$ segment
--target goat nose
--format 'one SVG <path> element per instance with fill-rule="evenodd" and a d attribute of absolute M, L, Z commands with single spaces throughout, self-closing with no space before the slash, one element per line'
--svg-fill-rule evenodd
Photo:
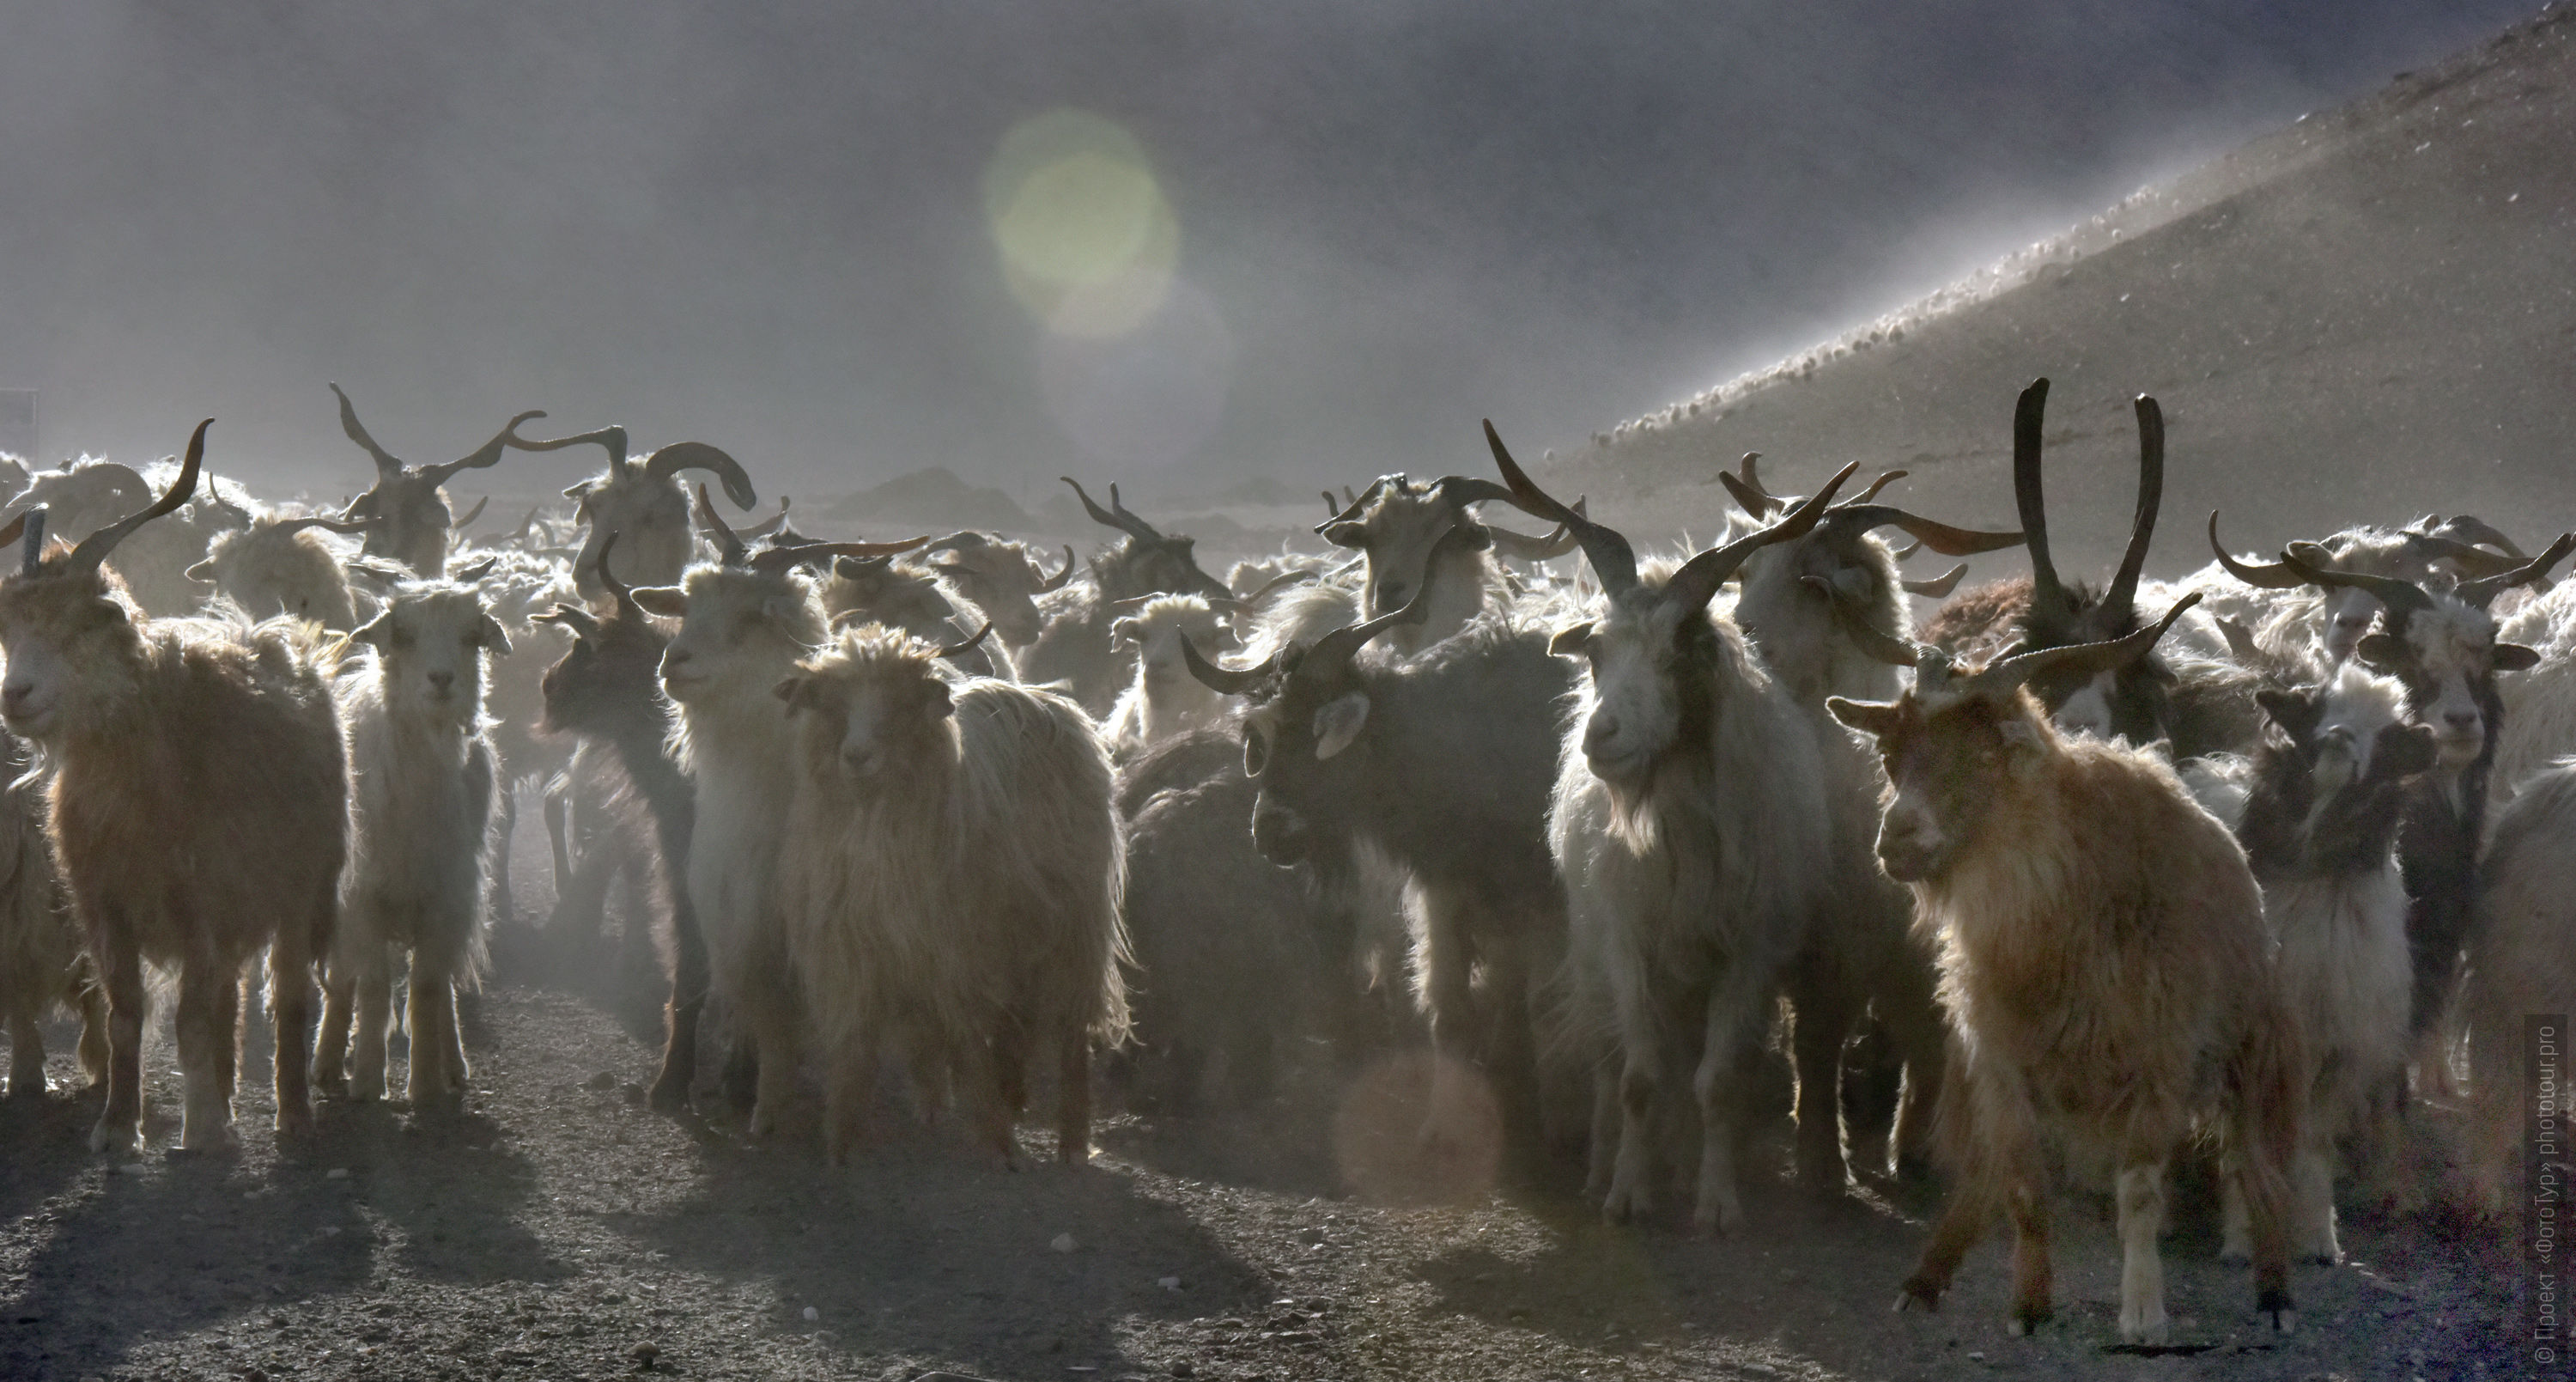
<path fill-rule="evenodd" d="M 2481 718 L 2480 712 L 2474 709 L 2456 709 L 2446 711 L 2444 717 L 2446 724 L 2457 730 L 2466 731 L 2478 728 Z"/>
<path fill-rule="evenodd" d="M 427 673 L 427 680 L 434 687 L 441 690 L 446 690 L 451 688 L 456 677 L 452 671 L 439 670 Z"/>
<path fill-rule="evenodd" d="M 1585 743 L 1586 750 L 1595 750 L 1616 740 L 1620 729 L 1619 723 L 1612 715 L 1595 715 L 1586 726 Z"/>
<path fill-rule="evenodd" d="M 0 685 L 0 704 L 10 709 L 19 708 L 33 692 L 33 683 L 14 681 L 10 681 Z"/>

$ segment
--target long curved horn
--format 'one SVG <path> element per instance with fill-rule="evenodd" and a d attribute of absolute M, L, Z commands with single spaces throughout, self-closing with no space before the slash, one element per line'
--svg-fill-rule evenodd
<path fill-rule="evenodd" d="M 2231 555 L 2222 544 L 2217 531 L 2219 512 L 2213 509 L 2209 517 L 2208 534 L 2211 547 L 2218 562 L 2234 577 L 2245 584 L 2265 589 L 2291 589 L 2310 583 L 2309 578 L 2289 563 L 2259 564 L 2246 563 Z"/>
<path fill-rule="evenodd" d="M 696 490 L 696 515 L 704 531 L 718 546 L 720 563 L 738 567 L 746 562 L 747 546 L 714 510 L 706 485 L 701 484 Z"/>
<path fill-rule="evenodd" d="M 1379 476 L 1365 492 L 1352 497 L 1345 508 L 1332 509 L 1327 520 L 1311 529 L 1319 535 L 1336 523 L 1355 520 L 1391 479 L 1402 485 L 1405 476 L 1396 474 Z M 1322 494 L 1330 509 L 1336 502 L 1328 490 Z"/>
<path fill-rule="evenodd" d="M 2527 555 L 2506 535 L 2481 519 L 2463 514 L 2444 520 L 2425 532 L 2427 536 L 2455 538 L 2469 543 L 2493 546 L 2518 560 L 2528 560 Z"/>
<path fill-rule="evenodd" d="M 768 538 L 787 530 L 791 501 L 787 496 L 780 496 L 778 512 L 769 519 L 751 525 L 741 530 L 744 535 L 756 538 Z"/>
<path fill-rule="evenodd" d="M 348 395 L 333 381 L 329 386 L 339 400 L 341 420 L 345 435 L 372 457 L 381 478 L 390 478 L 403 473 L 403 463 L 380 446 L 361 424 Z"/>
<path fill-rule="evenodd" d="M 65 570 L 96 570 L 119 543 L 147 522 L 183 507 L 194 491 L 202 469 L 206 434 L 214 419 L 203 419 L 193 433 L 179 474 L 168 489 L 156 502 L 81 540 L 65 561 Z"/>
<path fill-rule="evenodd" d="M 2445 560 L 2452 562 L 2474 577 L 2496 576 L 2523 566 L 2531 559 L 2526 556 L 2503 554 L 2450 537 L 2410 532 L 2406 537 L 2407 544 L 2428 561 Z"/>
<path fill-rule="evenodd" d="M 1069 582 L 1075 573 L 1077 562 L 1071 546 L 1067 544 L 1063 549 L 1065 561 L 1063 567 L 1052 576 L 1045 575 L 1042 565 L 1037 565 L 1036 569 L 1043 579 L 1033 589 L 1033 594 L 1047 593 L 1061 588 Z"/>
<path fill-rule="evenodd" d="M 2015 499 L 2032 567 L 2033 594 L 2030 618 L 2041 627 L 2062 625 L 2071 615 L 2068 599 L 2050 555 L 2041 469 L 2044 414 L 2049 381 L 2041 377 L 2026 387 L 2017 399 L 2013 427 Z"/>
<path fill-rule="evenodd" d="M 732 502 L 740 509 L 749 510 L 757 504 L 757 496 L 749 478 L 737 461 L 724 451 L 703 442 L 679 442 L 659 448 L 648 457 L 643 467 L 646 474 L 657 479 L 666 479 L 683 469 L 704 470 L 716 476 Z"/>
<path fill-rule="evenodd" d="M 1537 562 L 1549 560 L 1573 550 L 1577 544 L 1570 529 L 1561 523 L 1554 531 L 1544 536 L 1533 536 L 1486 525 L 1495 551 L 1507 557 L 1524 561 Z M 1580 512 L 1586 501 L 1579 497 L 1574 507 Z"/>
<path fill-rule="evenodd" d="M 452 534 L 457 534 L 478 520 L 488 506 L 491 497 L 487 494 L 479 499 L 462 517 L 457 518 L 451 523 L 450 530 Z"/>
<path fill-rule="evenodd" d="M 1315 582 L 1321 579 L 1320 572 L 1291 570 L 1274 577 L 1232 603 L 1243 609 L 1256 608 L 1271 595 L 1294 586 Z"/>
<path fill-rule="evenodd" d="M 509 536 L 505 541 L 514 544 L 526 542 L 534 529 L 542 505 L 532 507 L 523 518 L 522 522 Z"/>
<path fill-rule="evenodd" d="M 1406 606 L 1377 617 L 1329 631 L 1318 638 L 1301 663 L 1300 668 L 1344 667 L 1373 639 L 1397 626 L 1422 623 L 1428 618 L 1430 590 L 1439 583 L 1434 576 L 1444 560 L 1459 551 L 1475 549 L 1476 537 L 1466 527 L 1453 526 L 1439 538 L 1426 559 L 1422 584 Z"/>
<path fill-rule="evenodd" d="M 754 571 L 773 572 L 814 561 L 844 557 L 862 558 L 891 556 L 920 549 L 931 541 L 931 534 L 910 539 L 891 542 L 820 542 L 788 547 L 772 546 L 754 555 L 744 564 Z"/>
<path fill-rule="evenodd" d="M 1890 525 L 1917 539 L 1915 549 L 1928 548 L 1939 554 L 1956 557 L 1982 554 L 2021 544 L 2025 535 L 2019 531 L 1965 529 L 1927 519 L 1896 506 L 1855 501 L 1839 504 L 1826 514 L 1820 527 L 1838 532 L 1856 528 L 1862 531 Z"/>
<path fill-rule="evenodd" d="M 605 534 L 597 556 L 595 569 L 603 586 L 611 595 L 621 618 L 641 618 L 643 612 L 633 597 L 632 587 L 620 581 L 614 576 L 610 566 L 610 557 L 621 534 L 618 530 L 612 529 Z"/>
<path fill-rule="evenodd" d="M 2199 603 L 2202 593 L 2193 591 L 2180 598 L 2159 621 L 2118 639 L 2046 648 L 2002 658 L 1975 673 L 1954 688 L 1959 694 L 2000 698 L 2043 673 L 2070 669 L 2089 676 L 2117 669 L 2146 654 L 2184 612 Z"/>
<path fill-rule="evenodd" d="M 2140 443 L 2139 479 L 2132 535 L 2121 561 L 2092 618 L 2106 632 L 2127 623 L 2133 615 L 2135 596 L 2160 506 L 2165 454 L 2165 431 L 2160 406 L 2152 396 L 2140 393 L 2133 402 Z"/>
<path fill-rule="evenodd" d="M 942 659 L 953 659 L 961 656 L 977 647 L 992 633 L 994 625 L 989 619 L 973 635 L 961 641 L 938 646 L 935 656 Z"/>
<path fill-rule="evenodd" d="M 1900 587 L 1910 594 L 1935 599 L 1946 599 L 1954 590 L 1969 568 L 1963 561 L 1941 576 L 1926 580 L 1900 579 Z"/>
<path fill-rule="evenodd" d="M 2484 609 L 2504 590 L 2545 579 L 2547 570 L 2576 550 L 2576 533 L 2563 534 L 2537 558 L 2522 566 L 2493 576 L 2463 582 L 2454 590 L 2457 597 L 2477 608 Z"/>
<path fill-rule="evenodd" d="M 0 528 L 0 550 L 23 539 L 21 574 L 34 575 L 40 565 L 48 512 L 41 504 L 22 512 Z"/>
<path fill-rule="evenodd" d="M 1747 485 L 1733 473 L 1721 470 L 1718 478 L 1738 506 L 1748 515 L 1757 519 L 1765 517 L 1776 510 L 1776 505 L 1765 495 Z"/>
<path fill-rule="evenodd" d="M 1911 472 L 1900 468 L 1882 472 L 1859 493 L 1838 507 L 1851 508 L 1867 505 L 1882 491 L 1891 484 L 1908 477 Z"/>
<path fill-rule="evenodd" d="M 1241 695 L 1248 691 L 1272 673 L 1276 666 L 1276 657 L 1251 669 L 1227 669 L 1208 662 L 1197 650 L 1185 631 L 1179 635 L 1184 662 L 1191 675 L 1203 685 L 1223 695 Z"/>
<path fill-rule="evenodd" d="M 1089 496 L 1080 483 L 1068 476 L 1061 476 L 1061 480 L 1073 489 L 1090 517 L 1099 524 L 1126 532 L 1144 541 L 1161 541 L 1161 534 L 1126 510 L 1120 501 L 1114 483 L 1111 490 L 1112 509 L 1103 509 Z"/>
<path fill-rule="evenodd" d="M 580 606 L 558 602 L 549 611 L 533 616 L 532 622 L 559 624 L 573 631 L 577 638 L 595 637 L 599 633 L 601 625 L 597 617 L 589 610 Z"/>
<path fill-rule="evenodd" d="M 460 570 L 446 578 L 461 584 L 475 584 L 488 577 L 498 564 L 499 558 L 497 554 Z"/>
<path fill-rule="evenodd" d="M 381 519 L 348 520 L 322 515 L 313 515 L 281 520 L 269 526 L 271 531 L 291 533 L 311 528 L 319 528 L 343 535 L 354 535 L 366 532 L 381 525 Z"/>
<path fill-rule="evenodd" d="M 1488 419 L 1483 423 L 1489 446 L 1509 488 L 1509 501 L 1524 511 L 1567 527 L 1573 534 L 1606 593 L 1614 599 L 1637 586 L 1635 552 L 1625 537 L 1612 528 L 1596 523 L 1546 494 L 1532 481 L 1511 456 Z"/>
<path fill-rule="evenodd" d="M 1899 666 L 1914 667 L 1920 662 L 1924 649 L 1909 640 L 1890 635 L 1869 622 L 1865 611 L 1843 596 L 1825 577 L 1807 576 L 1800 579 L 1816 588 L 1827 597 L 1839 627 L 1863 653 L 1876 660 Z"/>
<path fill-rule="evenodd" d="M 547 452 L 583 445 L 598 445 L 608 453 L 612 470 L 625 470 L 629 464 L 629 438 L 625 430 L 618 425 L 554 439 L 528 439 L 517 437 L 514 430 L 505 431 L 505 444 L 508 448 L 534 452 Z"/>
<path fill-rule="evenodd" d="M 1760 548 L 1804 535 L 1821 520 L 1840 486 L 1858 469 L 1858 462 L 1850 462 L 1834 475 L 1818 493 L 1769 526 L 1723 546 L 1694 556 L 1673 574 L 1664 587 L 1663 598 L 1691 610 L 1705 607 L 1728 577 Z"/>
<path fill-rule="evenodd" d="M 2405 579 L 2336 570 L 2330 565 L 2331 555 L 2314 543 L 2292 543 L 2282 554 L 2284 564 L 2300 574 L 2307 584 L 2360 589 L 2378 599 L 2384 608 L 2386 621 L 2392 632 L 2402 632 L 2412 614 L 2434 609 L 2432 598 L 2420 587 Z"/>
<path fill-rule="evenodd" d="M 548 416 L 542 410 L 532 410 L 515 415 L 499 433 L 477 450 L 455 461 L 422 467 L 419 473 L 431 479 L 433 483 L 444 484 L 460 470 L 488 468 L 496 464 L 505 450 L 518 443 L 516 429 L 525 422 Z"/>

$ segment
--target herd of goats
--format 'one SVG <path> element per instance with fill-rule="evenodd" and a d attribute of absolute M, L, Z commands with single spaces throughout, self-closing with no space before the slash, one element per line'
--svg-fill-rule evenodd
<path fill-rule="evenodd" d="M 102 460 L 17 476 L 0 534 L 23 558 L 0 583 L 1 718 L 15 765 L 1 812 L 0 1005 L 13 1044 L 12 1093 L 45 1089 L 40 1021 L 63 1005 L 82 1016 L 81 1067 L 106 1090 L 93 1148 L 139 1150 L 146 963 L 175 974 L 182 1148 L 227 1144 L 249 966 L 264 950 L 279 1137 L 306 1135 L 315 1097 L 384 1097 L 391 1034 L 408 1031 L 408 1100 L 434 1110 L 466 1087 L 455 1009 L 508 905 L 514 785 L 542 786 L 561 890 L 597 855 L 645 876 L 669 999 L 657 1108 L 710 1092 L 770 1136 L 810 1056 L 832 1162 L 864 1146 L 881 1065 L 1006 1162 L 1046 1053 L 1062 1160 L 1088 1156 L 1095 1052 L 1129 1102 L 1161 1108 L 1261 1097 L 1301 1033 L 1357 1047 L 1428 1039 L 1427 1153 L 1452 1148 L 1473 1107 L 1499 1106 L 1510 1145 L 1549 1154 L 1588 1146 L 1588 1195 L 1621 1220 L 1676 1198 L 1711 1232 L 1740 1228 L 1739 1161 L 1765 1122 L 1766 1052 L 1786 1050 L 1798 1180 L 1838 1195 L 1857 1155 L 1844 1123 L 1883 1114 L 1891 1170 L 1941 1169 L 1948 1197 L 1904 1300 L 1931 1309 L 1986 1228 L 2011 1223 L 2015 1332 L 2049 1318 L 2048 1194 L 2060 1171 L 2115 1189 L 2124 1340 L 2167 1335 L 2157 1240 L 2177 1162 L 2212 1168 L 2229 1256 L 2251 1259 L 2260 1312 L 2290 1329 L 2289 1264 L 2337 1261 L 2336 1192 L 2413 1204 L 2434 1188 L 2494 1215 L 2518 1191 L 2526 1015 L 2576 1012 L 2576 738 L 2576 584 L 2548 583 L 2576 535 L 2532 555 L 2471 517 L 2344 531 L 2261 560 L 2231 556 L 2172 584 L 2141 581 L 2162 487 L 2163 421 L 2142 396 L 2134 534 L 2107 586 L 2064 581 L 2050 559 L 2042 487 L 2043 379 L 2022 393 L 2013 425 L 2018 532 L 1953 528 L 1863 493 L 1772 494 L 1745 457 L 1724 544 L 1660 560 L 1536 486 L 1487 427 L 1499 478 L 1389 476 L 1327 505 L 1330 556 L 1290 551 L 1210 577 L 1189 541 L 1068 485 L 1119 538 L 1082 568 L 989 534 L 839 543 L 723 519 L 696 470 L 749 510 L 752 483 L 722 450 L 691 441 L 632 458 L 622 429 L 532 440 L 524 414 L 463 461 L 410 467 L 375 444 L 342 394 L 342 425 L 378 467 L 374 487 L 335 513 L 272 512 L 203 478 L 204 424 L 164 484 Z M 469 544 L 441 489 L 459 470 L 577 445 L 607 453 L 570 514 Z M 1899 561 L 2023 547 L 2033 573 L 1950 597 L 1918 632 L 1910 596 L 1948 597 L 1961 573 L 1908 581 Z M 2467 1187 L 2421 1166 L 2416 1146 L 2460 1131 Z M 1496 504 L 1556 529 L 1540 537 L 1486 524 Z"/>

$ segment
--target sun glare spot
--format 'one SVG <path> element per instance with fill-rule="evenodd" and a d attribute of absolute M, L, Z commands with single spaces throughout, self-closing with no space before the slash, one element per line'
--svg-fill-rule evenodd
<path fill-rule="evenodd" d="M 1127 334 L 1156 312 L 1170 291 L 1178 250 L 1178 222 L 1139 144 L 1123 127 L 1094 114 L 1062 108 L 1024 120 L 1003 138 L 984 177 L 985 212 L 1013 294 L 1054 334 L 1098 340 Z"/>

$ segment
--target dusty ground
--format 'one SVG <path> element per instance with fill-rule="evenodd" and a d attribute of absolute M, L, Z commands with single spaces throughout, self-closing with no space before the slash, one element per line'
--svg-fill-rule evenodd
<path fill-rule="evenodd" d="M 2277 1344 L 2252 1325 L 2247 1273 L 2218 1264 L 2206 1215 L 2187 1216 L 2166 1248 L 2177 1337 L 2197 1350 L 2149 1359 L 2112 1351 L 2117 1261 L 2100 1203 L 2060 1204 L 2060 1321 L 2033 1341 L 2004 1335 L 2004 1254 L 1981 1247 L 1943 1314 L 1898 1316 L 1887 1309 L 1917 1247 L 1930 1196 L 1872 1184 L 1855 1203 L 1821 1207 L 1777 1181 L 1781 1138 L 1756 1169 L 1746 1234 L 1710 1243 L 1668 1224 L 1610 1230 L 1561 1193 L 1505 1189 L 1452 1208 L 1383 1208 L 1354 1198 L 1333 1150 L 1335 1113 L 1403 1122 L 1403 1083 L 1315 1077 L 1269 1108 L 1206 1122 L 1109 1120 L 1092 1168 L 1000 1171 L 936 1130 L 900 1131 L 846 1172 L 824 1167 L 805 1116 L 772 1145 L 752 1145 L 725 1116 L 670 1118 L 640 1106 L 656 1053 L 646 1001 L 503 981 L 473 1005 L 465 1028 L 476 1084 L 461 1115 L 417 1118 L 401 1107 L 328 1107 L 316 1143 L 280 1153 L 263 1089 L 245 1091 L 243 1146 L 231 1156 L 173 1155 L 176 1076 L 157 1051 L 148 1155 L 115 1167 L 83 1150 L 93 1094 L 0 1104 L 0 1377 L 555 1378 L 612 1376 L 1108 1379 L 1544 1378 L 2379 1377 L 2512 1375 L 2503 1322 L 2512 1294 L 2501 1260 L 2429 1222 L 2362 1220 L 2346 1236 L 2353 1264 L 2298 1272 L 2303 1332 Z"/>

